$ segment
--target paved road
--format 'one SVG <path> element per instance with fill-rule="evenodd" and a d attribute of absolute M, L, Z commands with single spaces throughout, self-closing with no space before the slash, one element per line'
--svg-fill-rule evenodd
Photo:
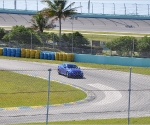
<path fill-rule="evenodd" d="M 2 59 L 0 59 L 0 69 L 19 70 L 25 70 L 27 71 L 21 73 L 26 73 L 47 78 L 48 76 L 48 69 L 52 68 L 51 77 L 52 80 L 56 80 L 80 87 L 84 89 L 84 90 L 88 90 L 95 95 L 95 99 L 93 100 L 82 103 L 77 103 L 69 105 L 54 106 L 49 108 L 49 121 L 56 121 L 73 120 L 94 119 L 124 117 L 128 117 L 128 93 L 129 75 L 129 71 L 128 73 L 116 71 L 106 70 L 102 70 L 80 67 L 84 71 L 85 77 L 84 79 L 73 79 L 58 75 L 57 70 L 57 65 L 55 64 L 38 63 L 21 61 L 13 61 Z M 141 75 L 137 74 L 132 74 L 132 87 L 131 98 L 131 117 L 146 116 L 150 116 L 150 91 L 147 89 L 150 89 L 150 76 Z M 42 122 L 46 121 L 46 107 L 35 107 L 33 108 L 23 108 L 19 110 L 0 110 L 0 125 L 9 124 L 19 123 L 32 122 Z M 34 70 L 32 72 L 27 70 Z"/>

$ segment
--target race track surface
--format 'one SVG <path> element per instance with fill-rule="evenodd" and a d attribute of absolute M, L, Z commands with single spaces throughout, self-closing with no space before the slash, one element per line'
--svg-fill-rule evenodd
<path fill-rule="evenodd" d="M 19 73 L 29 74 L 33 76 L 36 76 L 48 79 L 48 69 L 52 68 L 51 75 L 51 80 L 59 81 L 63 83 L 67 83 L 77 87 L 81 88 L 87 92 L 89 91 L 94 94 L 94 99 L 80 103 L 71 104 L 65 105 L 49 106 L 49 121 L 53 121 L 76 120 L 94 119 L 111 118 L 128 118 L 128 100 L 129 78 L 129 72 L 112 71 L 110 70 L 94 69 L 81 67 L 85 75 L 84 79 L 77 79 L 67 78 L 61 75 L 58 75 L 57 70 L 57 64 L 51 64 L 31 62 L 20 61 L 0 59 L 0 70 L 23 70 L 21 71 L 16 71 Z M 137 74 L 132 73 L 132 81 L 131 104 L 131 117 L 150 116 L 150 87 L 150 76 Z M 33 108 L 28 108 L 12 109 L 6 109 L 0 110 L 0 125 L 9 124 L 21 123 L 32 122 L 46 122 L 46 107 L 35 107 Z"/>

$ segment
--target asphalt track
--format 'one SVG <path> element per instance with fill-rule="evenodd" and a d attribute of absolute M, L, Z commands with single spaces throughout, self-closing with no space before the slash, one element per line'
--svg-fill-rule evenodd
<path fill-rule="evenodd" d="M 80 30 L 91 31 L 108 32 L 122 32 L 139 33 L 150 33 L 150 20 L 142 20 L 124 19 L 113 19 L 95 18 L 80 18 L 74 19 L 66 18 L 64 22 L 64 20 L 62 20 L 62 29 L 65 30 L 65 29 L 70 30 Z M 0 26 L 5 26 L 3 27 L 9 26 L 22 25 L 27 26 L 25 27 L 31 26 L 31 20 L 32 16 L 30 15 L 12 14 L 0 13 Z M 58 21 L 55 21 L 56 26 L 58 26 L 54 29 L 58 29 L 59 27 Z M 132 24 L 132 28 L 125 27 L 128 26 L 126 25 L 131 26 Z"/>
<path fill-rule="evenodd" d="M 93 119 L 114 118 L 128 118 L 128 99 L 129 77 L 129 72 L 125 72 L 106 70 L 101 70 L 81 67 L 85 75 L 84 79 L 74 79 L 63 77 L 65 76 L 58 75 L 57 70 L 57 64 L 51 64 L 31 62 L 20 61 L 0 59 L 0 69 L 11 70 L 19 70 L 17 72 L 48 79 L 48 69 L 52 68 L 51 75 L 51 80 L 61 81 L 63 83 L 68 83 L 74 86 L 81 88 L 87 92 L 90 92 L 89 97 L 92 94 L 93 99 L 76 102 L 61 105 L 49 106 L 49 121 L 54 121 L 77 120 Z M 150 76 L 137 74 L 132 73 L 132 81 L 131 104 L 131 109 L 130 116 L 133 117 L 150 116 L 150 90 Z M 46 122 L 46 107 L 42 106 L 34 107 L 30 107 L 8 108 L 0 110 L 0 124 L 2 125 L 19 123 L 36 122 Z"/>

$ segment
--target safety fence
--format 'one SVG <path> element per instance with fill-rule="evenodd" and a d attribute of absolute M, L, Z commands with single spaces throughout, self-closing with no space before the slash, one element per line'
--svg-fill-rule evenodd
<path fill-rule="evenodd" d="M 2 40 L 1 39 L 0 46 L 1 50 L 0 51 L 5 48 L 12 48 L 12 56 L 13 56 L 15 51 L 20 49 L 23 51 L 28 50 L 26 51 L 32 50 L 38 52 L 51 53 L 52 55 L 57 52 L 62 53 L 66 53 L 87 54 L 100 55 L 109 56 L 113 56 L 130 57 L 145 58 L 149 58 L 150 56 L 150 52 L 149 45 L 150 47 L 149 40 L 149 36 L 137 35 L 128 36 L 128 34 L 125 35 L 115 34 L 110 35 L 106 34 L 93 34 L 81 32 L 82 33 L 76 32 L 63 32 L 60 39 L 58 32 L 54 33 L 50 33 L 46 35 L 31 34 L 19 33 L 13 34 L 15 35 L 10 37 L 8 33 L 9 38 Z M 117 41 L 117 39 L 121 39 L 121 37 L 124 37 L 123 41 Z M 130 38 L 131 39 L 127 40 L 126 39 L 126 38 Z M 0 52 L 1 56 L 3 52 Z M 13 49 L 14 48 L 20 48 L 18 49 Z M 5 52 L 3 54 L 7 55 L 5 53 Z"/>
<path fill-rule="evenodd" d="M 102 34 L 104 35 L 96 34 L 83 34 L 84 37 L 78 36 L 74 36 L 70 33 L 66 34 L 68 35 L 67 37 L 65 32 L 64 34 L 63 32 L 61 39 L 63 41 L 60 41 L 58 36 L 55 36 L 56 34 L 50 38 L 41 42 L 42 43 L 37 43 L 40 42 L 32 37 L 34 36 L 29 36 L 26 38 L 19 36 L 18 41 L 16 37 L 16 41 L 11 40 L 6 42 L 1 42 L 0 45 L 0 55 L 7 55 L 10 56 L 10 52 L 11 52 L 11 56 L 18 56 L 13 54 L 16 52 L 23 53 L 25 53 L 22 51 L 30 51 L 33 53 L 49 53 L 53 54 L 59 52 L 57 53 L 78 54 L 90 54 L 95 55 L 114 56 L 127 57 L 144 58 L 148 58 L 150 57 L 149 44 L 149 37 L 146 38 L 146 41 L 144 41 L 144 36 L 138 36 L 136 35 L 132 38 L 136 38 L 134 40 L 130 39 L 129 41 L 114 41 L 122 37 L 124 36 L 122 36 L 118 34 L 112 35 Z M 21 41 L 24 40 L 26 39 L 26 44 Z M 8 49 L 8 53 L 6 54 L 6 53 L 7 48 Z M 126 34 L 124 37 L 128 37 Z M 147 46 L 142 46 L 145 44 Z M 130 37 L 132 37 L 133 36 L 129 36 Z M 38 56 L 35 57 L 38 58 Z"/>
<path fill-rule="evenodd" d="M 57 73 L 57 65 L 43 64 L 28 63 L 26 62 L 18 63 L 11 61 L 11 65 L 13 65 L 13 67 L 10 66 L 10 61 L 3 62 L 1 59 L 0 67 L 4 67 L 0 71 L 0 81 L 1 85 L 0 90 L 0 124 L 12 124 L 28 122 L 39 122 L 58 121 L 75 120 L 88 119 L 126 118 L 124 125 L 125 124 L 135 123 L 129 118 L 134 117 L 141 117 L 150 116 L 150 83 L 150 72 L 149 68 L 133 68 L 108 67 L 104 66 L 99 69 L 86 68 L 80 67 L 80 68 L 84 73 L 84 79 L 76 78 L 68 78 L 64 76 Z M 136 124 L 143 124 L 141 123 L 150 124 L 143 121 L 139 121 L 141 122 Z"/>

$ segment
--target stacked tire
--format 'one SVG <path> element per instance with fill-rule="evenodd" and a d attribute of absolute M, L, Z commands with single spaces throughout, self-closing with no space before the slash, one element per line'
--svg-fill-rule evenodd
<path fill-rule="evenodd" d="M 25 49 L 25 58 L 30 58 L 30 49 Z"/>
<path fill-rule="evenodd" d="M 40 57 L 40 51 L 39 50 L 35 50 L 35 59 L 39 59 Z"/>
<path fill-rule="evenodd" d="M 6 53 L 7 51 L 7 56 L 11 56 L 11 48 L 7 48 Z"/>
<path fill-rule="evenodd" d="M 21 49 L 20 48 L 16 48 L 15 55 L 15 57 L 21 57 Z"/>
<path fill-rule="evenodd" d="M 3 55 L 3 48 L 0 48 L 0 55 Z"/>
<path fill-rule="evenodd" d="M 35 56 L 36 50 L 32 50 L 31 48 L 30 53 L 30 58 L 35 58 Z"/>
<path fill-rule="evenodd" d="M 66 61 L 73 62 L 74 60 L 74 54 L 70 53 L 56 52 L 42 51 L 42 52 L 38 50 L 27 49 L 21 48 L 23 49 L 18 48 L 14 48 L 7 47 L 3 48 L 0 48 L 0 55 L 7 56 L 17 57 L 28 58 L 42 59 L 51 60 Z"/>
<path fill-rule="evenodd" d="M 74 54 L 70 53 L 68 53 L 67 56 L 67 61 L 72 62 L 74 61 Z"/>
<path fill-rule="evenodd" d="M 59 52 L 56 52 L 55 55 L 55 60 L 59 60 Z"/>
<path fill-rule="evenodd" d="M 47 51 L 43 52 L 45 51 L 41 52 L 40 53 L 40 59 L 51 60 L 55 60 L 55 53 L 53 52 L 49 52 Z"/>
<path fill-rule="evenodd" d="M 63 53 L 63 61 L 66 61 L 67 59 L 67 53 Z"/>
<path fill-rule="evenodd" d="M 14 57 L 15 57 L 16 53 L 16 49 L 15 48 L 11 48 L 11 56 Z"/>
<path fill-rule="evenodd" d="M 63 53 L 59 53 L 59 61 L 63 61 Z"/>
<path fill-rule="evenodd" d="M 24 58 L 26 57 L 26 50 L 25 49 L 21 49 L 21 57 Z"/>

